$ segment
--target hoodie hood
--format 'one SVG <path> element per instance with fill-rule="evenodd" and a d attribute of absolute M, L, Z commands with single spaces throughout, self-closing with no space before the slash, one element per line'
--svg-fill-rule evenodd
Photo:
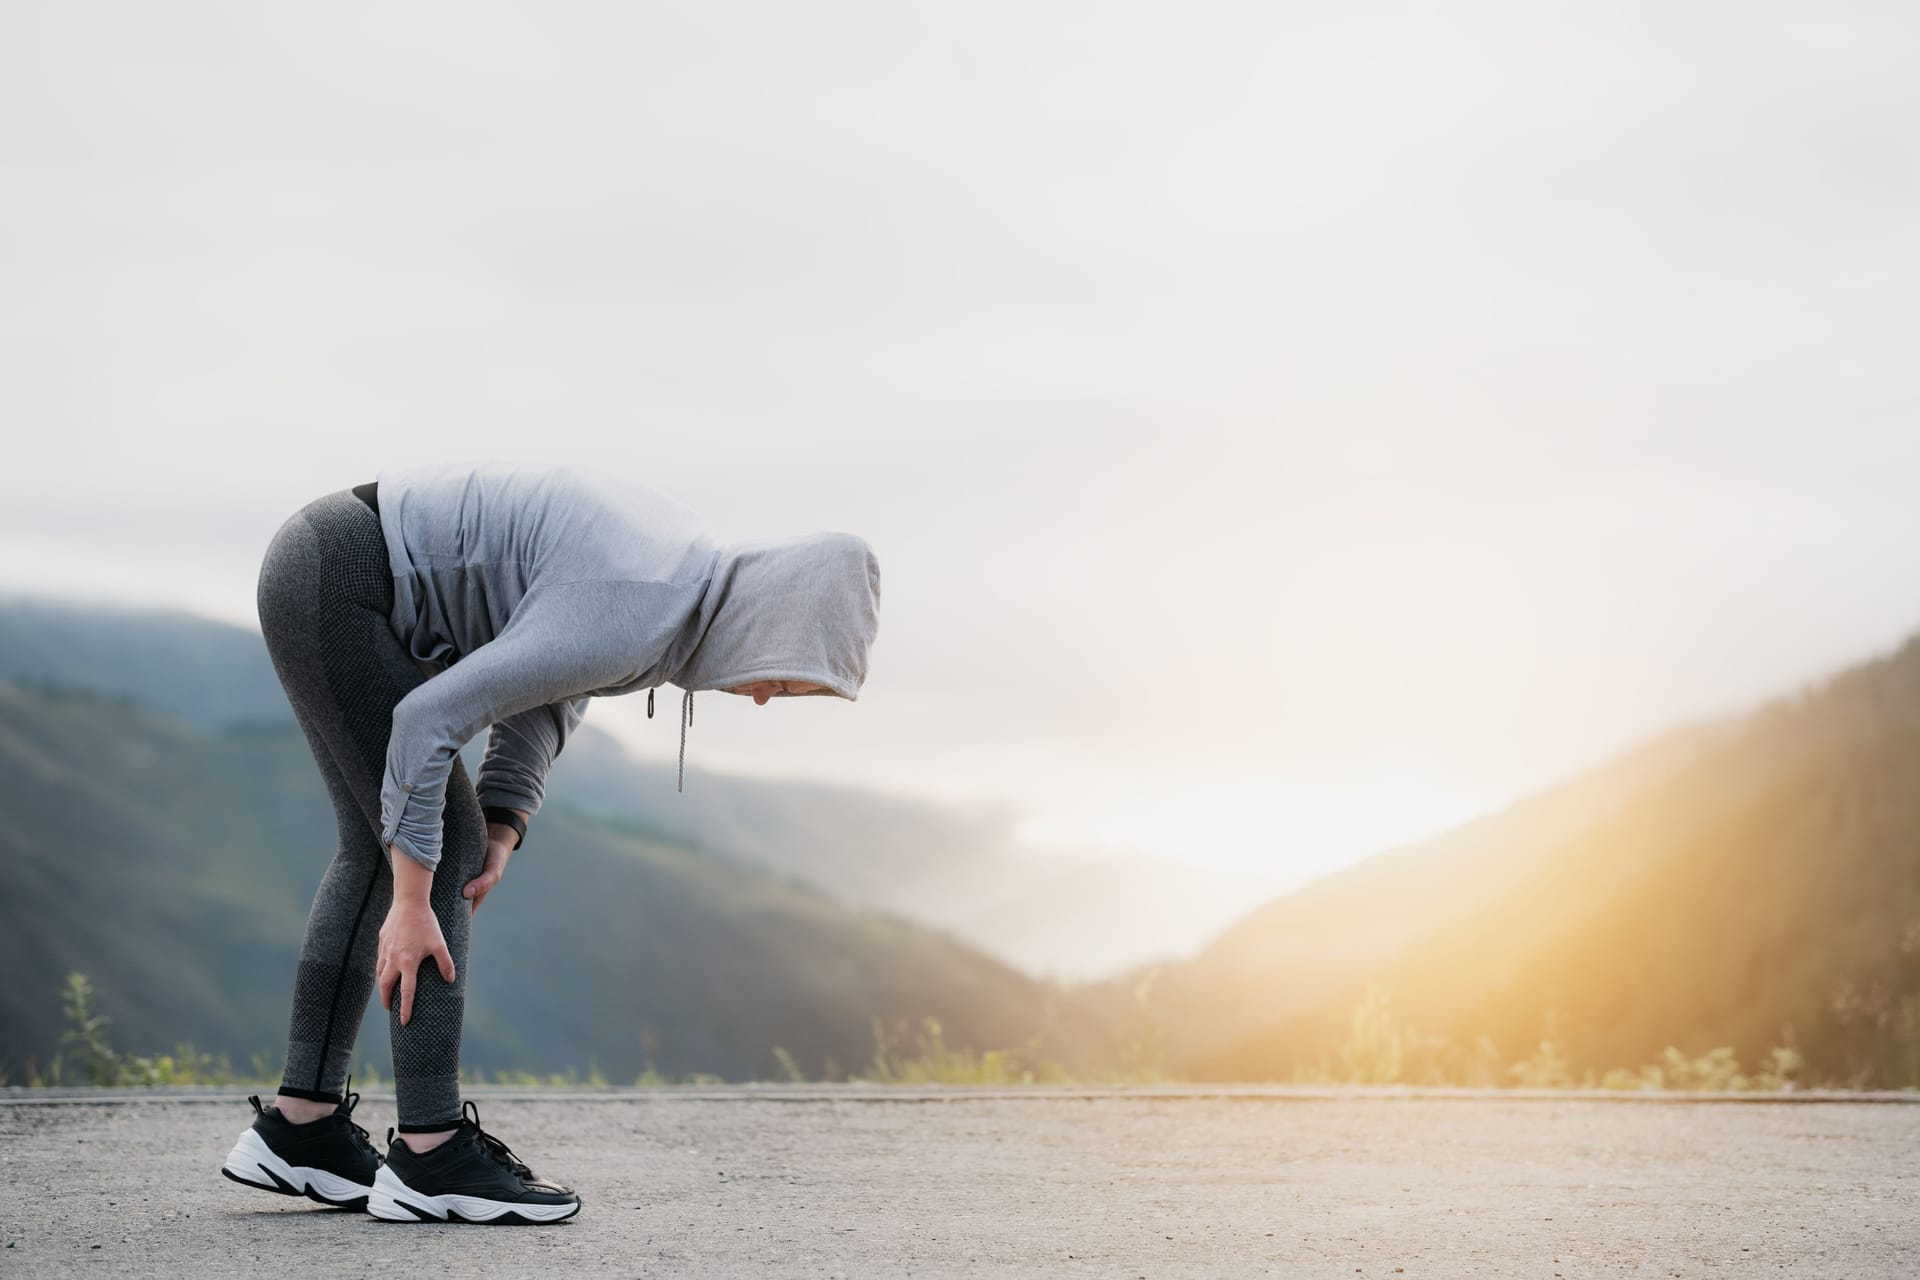
<path fill-rule="evenodd" d="M 743 541 L 720 547 L 701 604 L 663 662 L 663 679 L 683 688 L 680 764 L 683 785 L 686 729 L 692 718 L 692 693 L 697 690 L 720 690 L 761 680 L 796 680 L 824 686 L 815 693 L 856 701 L 867 672 L 869 650 L 877 634 L 881 579 L 876 555 L 864 539 L 846 532 L 824 531 L 794 536 Z"/>

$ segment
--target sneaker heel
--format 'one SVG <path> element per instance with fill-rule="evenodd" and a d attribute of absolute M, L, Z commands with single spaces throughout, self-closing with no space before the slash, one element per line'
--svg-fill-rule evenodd
<path fill-rule="evenodd" d="M 368 1197 L 366 1211 L 373 1217 L 386 1221 L 401 1222 L 444 1221 L 444 1219 L 423 1209 L 417 1209 L 409 1203 L 399 1200 L 377 1190 Z"/>
<path fill-rule="evenodd" d="M 384 1167 L 377 1176 L 366 1205 L 366 1212 L 379 1220 L 399 1222 L 442 1222 L 447 1221 L 445 1212 L 436 1212 L 433 1208 L 416 1204 L 388 1185 L 389 1180 L 397 1181 Z"/>

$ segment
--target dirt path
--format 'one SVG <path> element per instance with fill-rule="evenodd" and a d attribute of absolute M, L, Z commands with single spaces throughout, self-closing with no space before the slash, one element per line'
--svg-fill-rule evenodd
<path fill-rule="evenodd" d="M 474 1091 L 484 1121 L 534 1166 L 580 1188 L 587 1206 L 574 1222 L 547 1228 L 397 1226 L 239 1187 L 217 1174 L 227 1149 L 252 1112 L 233 1095 L 48 1104 L 0 1094 L 0 1274 L 509 1274 L 1056 1275 L 1511 1276 L 1920 1275 L 1920 1105 L 1431 1097 L 1197 1090 L 1124 1093 L 813 1089 L 651 1090 L 596 1096 Z M 368 1095 L 358 1117 L 384 1143 L 391 1096 Z"/>

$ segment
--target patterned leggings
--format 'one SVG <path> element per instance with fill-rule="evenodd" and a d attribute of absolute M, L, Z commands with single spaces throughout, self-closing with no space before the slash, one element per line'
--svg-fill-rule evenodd
<path fill-rule="evenodd" d="M 338 819 L 338 845 L 313 902 L 298 960 L 281 1094 L 321 1101 L 341 1101 L 355 1039 L 374 986 L 378 936 L 393 896 L 392 870 L 380 841 L 380 798 L 393 709 L 405 694 L 427 678 L 389 627 L 391 570 L 378 515 L 347 489 L 316 498 L 282 524 L 266 549 L 256 590 L 259 618 L 272 662 L 319 766 Z M 461 1109 L 458 1075 L 471 910 L 460 891 L 483 870 L 487 827 L 463 761 L 456 755 L 446 793 L 442 856 L 432 882 L 430 900 L 453 959 L 457 980 L 448 984 L 430 959 L 420 966 L 410 1023 L 401 1026 L 397 987 L 390 1022 L 399 1129 L 418 1133 L 458 1125 Z"/>

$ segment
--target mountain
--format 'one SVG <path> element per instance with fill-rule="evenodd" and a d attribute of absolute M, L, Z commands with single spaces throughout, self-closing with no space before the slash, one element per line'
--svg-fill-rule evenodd
<path fill-rule="evenodd" d="M 1550 1029 L 1576 1069 L 1642 1065 L 1673 1044 L 1694 1055 L 1727 1044 L 1750 1064 L 1781 1042 L 1797 1044 L 1814 1079 L 1920 1085 L 1920 637 L 1889 654 L 1744 714 L 1676 732 L 1595 772 L 1427 843 L 1382 854 L 1253 911 L 1190 962 L 1144 968 L 1087 993 L 1112 1017 L 1144 997 L 1178 1069 L 1202 1078 L 1275 1078 L 1335 1057 L 1369 988 L 1386 993 L 1403 1024 L 1467 1047 L 1486 1036 L 1505 1058 L 1526 1056 Z"/>
<path fill-rule="evenodd" d="M 1013 811 L 1002 807 L 974 809 L 844 785 L 738 777 L 694 768 L 686 791 L 676 791 L 674 770 L 638 759 L 593 724 L 592 713 L 558 760 L 549 781 L 549 813 L 566 808 L 734 863 L 794 879 L 836 898 L 947 930 L 1028 971 L 1077 978 L 1114 971 L 1155 956 L 1190 953 L 1237 913 L 1251 895 L 1251 876 L 1094 852 L 1070 858 L 1034 853 L 1015 841 Z M 0 598 L 0 679 L 51 692 L 89 689 L 137 700 L 202 729 L 293 721 L 259 633 L 182 611 L 122 608 L 16 596 Z M 485 752 L 482 734 L 461 752 L 472 773 Z"/>
<path fill-rule="evenodd" d="M 1085 1066 L 1105 1051 L 1104 1029 L 1057 991 L 945 934 L 821 895 L 788 879 L 556 806 L 542 812 L 540 843 L 521 855 L 475 922 L 465 1043 L 467 1064 L 485 1070 L 599 1066 L 617 1081 L 650 1066 L 670 1076 L 699 1070 L 735 1079 L 774 1075 L 773 1046 L 786 1048 L 809 1075 L 860 1067 L 872 1056 L 871 1015 L 895 1026 L 937 1016 L 949 1045 L 1004 1048 L 1042 1034 L 1045 1057 Z M 255 1050 L 279 1054 L 304 912 L 336 843 L 333 815 L 304 739 L 290 719 L 203 730 L 124 696 L 0 683 L 0 958 L 0 1067 L 17 1079 L 29 1054 L 44 1064 L 60 1033 L 57 989 L 69 968 L 91 976 L 119 1047 L 149 1053 L 185 1040 L 245 1063 Z M 372 1003 L 359 1054 L 385 1056 L 385 1012 Z"/>
<path fill-rule="evenodd" d="M 289 720 L 291 713 L 259 634 L 182 610 L 80 603 L 16 594 L 0 596 L 0 679 L 35 687 L 94 689 L 136 698 L 201 729 L 257 720 Z"/>
<path fill-rule="evenodd" d="M 1044 1029 L 1048 1057 L 1095 1064 L 1117 1038 L 1158 1046 L 1162 1065 L 1193 1078 L 1273 1079 L 1337 1062 L 1357 1006 L 1384 990 L 1398 1026 L 1421 1034 L 1429 1074 L 1483 1045 L 1512 1061 L 1551 1035 L 1577 1075 L 1730 1045 L 1749 1063 L 1791 1040 L 1816 1081 L 1920 1086 L 1920 639 L 1751 711 L 1676 730 L 1613 762 L 1430 841 L 1383 853 L 1244 914 L 1188 960 L 1154 962 L 1066 992 L 977 951 L 1091 948 L 1118 929 L 1168 937 L 1168 903 L 1200 882 L 1111 858 L 1070 865 L 1036 863 L 1011 846 L 1010 818 L 841 787 L 703 775 L 687 793 L 604 735 L 583 730 L 555 768 L 538 837 L 478 922 L 468 1044 L 478 1065 L 553 1070 L 595 1059 L 613 1078 L 650 1063 L 663 1072 L 766 1075 L 778 1043 L 813 1073 L 866 1061 L 869 1017 L 940 1016 L 951 1044 L 1013 1045 Z M 332 814 L 255 635 L 197 620 L 163 625 L 184 665 L 177 681 L 126 644 L 72 625 L 51 639 L 15 618 L 0 657 L 0 702 L 0 910 L 0 1068 L 42 1055 L 58 1032 L 55 987 L 69 966 L 94 976 L 123 1045 L 147 1051 L 183 1038 L 240 1053 L 277 1046 L 303 912 L 333 843 Z M 225 667 L 228 719 L 168 714 L 221 682 L 192 637 L 202 627 Z M 101 613 L 90 624 L 137 633 L 150 619 Z M 362 1045 L 378 1058 L 385 1018 L 374 1016 Z M 260 673 L 275 697 L 261 713 Z"/>
<path fill-rule="evenodd" d="M 999 807 L 977 810 L 824 782 L 745 779 L 690 768 L 686 792 L 675 792 L 673 771 L 639 762 L 607 734 L 580 734 L 549 776 L 549 802 L 703 849 L 716 856 L 792 878 L 834 896 L 947 930 L 1027 970 L 1070 979 L 1114 972 L 1153 956 L 1191 953 L 1253 898 L 1251 875 L 1094 851 L 1072 854 L 1035 854 L 1014 838 L 1015 813 Z"/>

